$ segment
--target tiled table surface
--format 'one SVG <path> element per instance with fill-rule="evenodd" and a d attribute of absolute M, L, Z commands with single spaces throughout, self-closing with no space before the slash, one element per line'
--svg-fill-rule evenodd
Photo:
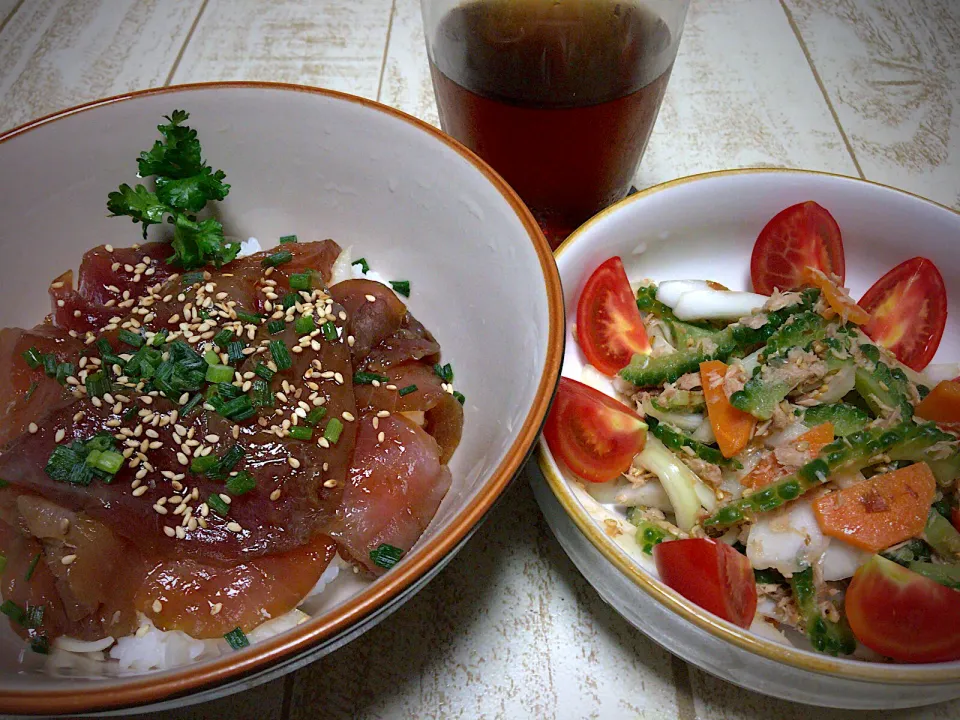
<path fill-rule="evenodd" d="M 661 719 L 792 718 L 958 718 L 960 702 L 924 709 L 873 714 L 815 710 L 746 692 L 692 669 L 646 639 L 608 608 L 569 562 L 542 521 L 526 483 L 521 480 L 451 566 L 386 622 L 339 652 L 287 678 L 222 701 L 164 714 L 163 718 L 466 717 L 637 717 Z M 788 166 L 853 175 L 900 187 L 960 209 L 960 2 L 949 0 L 694 0 L 664 105 L 636 183 L 639 188 L 690 173 L 746 166 Z M 317 85 L 374 98 L 436 123 L 417 0 L 0 0 L 0 131 L 67 106 L 134 89 L 194 81 L 257 79 Z"/>

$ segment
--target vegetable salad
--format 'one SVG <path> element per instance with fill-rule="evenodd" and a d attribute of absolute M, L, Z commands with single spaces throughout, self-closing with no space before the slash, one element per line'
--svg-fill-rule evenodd
<path fill-rule="evenodd" d="M 832 655 L 907 662 L 960 660 L 960 444 L 960 386 L 955 369 L 929 365 L 946 324 L 946 290 L 935 264 L 924 258 L 910 259 L 884 276 L 856 303 L 843 288 L 845 265 L 840 229 L 825 208 L 808 201 L 783 210 L 760 233 L 750 262 L 754 293 L 735 292 L 705 280 L 647 282 L 631 287 L 619 257 L 611 258 L 594 271 L 581 293 L 575 335 L 589 364 L 581 380 L 564 378 L 543 433 L 555 457 L 582 481 L 594 497 L 623 513 L 617 529 L 634 534 L 639 552 L 653 557 L 660 579 L 689 600 L 739 626 Z"/>

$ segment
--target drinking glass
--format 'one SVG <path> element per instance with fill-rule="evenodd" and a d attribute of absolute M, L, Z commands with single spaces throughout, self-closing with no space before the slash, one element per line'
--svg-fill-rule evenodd
<path fill-rule="evenodd" d="M 442 129 L 482 157 L 512 185 L 534 214 L 554 247 L 585 220 L 627 194 L 655 121 L 673 65 L 689 0 L 421 0 L 428 54 Z"/>

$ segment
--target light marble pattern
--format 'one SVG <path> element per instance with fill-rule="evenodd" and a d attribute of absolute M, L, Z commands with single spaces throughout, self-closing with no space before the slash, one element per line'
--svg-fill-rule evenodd
<path fill-rule="evenodd" d="M 162 718 L 463 717 L 640 717 L 655 720 L 736 720 L 758 718 L 867 718 L 865 714 L 810 709 L 744 691 L 690 668 L 647 640 L 607 607 L 578 574 L 543 524 L 528 487 L 520 480 L 456 560 L 421 593 L 381 625 L 337 653 L 287 678 L 215 703 L 163 714 Z M 960 4 L 951 0 L 694 0 L 662 112 L 635 183 L 640 187 L 694 172 L 757 165 L 801 167 L 866 176 L 960 208 Z M 417 0 L 0 0 L 0 130 L 70 105 L 129 90 L 165 84 L 223 79 L 261 79 L 319 85 L 379 99 L 437 125 Z M 872 714 L 871 718 L 944 720 L 960 716 L 960 701 L 933 708 Z"/>

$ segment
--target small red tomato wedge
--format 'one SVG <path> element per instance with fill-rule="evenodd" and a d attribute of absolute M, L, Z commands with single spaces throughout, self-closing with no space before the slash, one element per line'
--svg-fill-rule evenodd
<path fill-rule="evenodd" d="M 557 394 L 544 427 L 544 435 L 552 453 L 579 477 L 592 482 L 604 482 L 614 479 L 629 468 L 634 456 L 644 448 L 646 437 L 646 426 L 641 417 L 625 405 L 584 384 L 568 378 L 561 378 Z"/>
<path fill-rule="evenodd" d="M 960 591 L 949 588 L 875 554 L 870 560 L 856 571 L 845 597 L 845 609 L 852 630 L 860 642 L 877 652 L 902 662 L 921 663 L 960 660 Z"/>
<path fill-rule="evenodd" d="M 738 626 L 748 628 L 754 619 L 758 600 L 754 574 L 748 558 L 725 543 L 701 538 L 691 538 L 660 543 L 654 547 L 653 553 L 660 578 L 663 582 L 697 605 Z"/>
<path fill-rule="evenodd" d="M 768 222 L 759 235 L 753 249 L 751 260 L 751 278 L 755 292 L 770 295 L 775 288 L 783 291 L 795 289 L 804 284 L 803 274 L 806 267 L 812 267 L 825 273 L 839 276 L 841 286 L 845 279 L 845 260 L 840 228 L 827 210 L 812 200 L 785 208 Z"/>
<path fill-rule="evenodd" d="M 629 363 L 634 354 L 650 354 L 651 346 L 622 263 L 619 257 L 612 257 L 599 266 L 588 279 L 581 293 L 577 308 L 577 336 L 579 344 L 590 364 L 606 375 L 614 375 Z"/>
<path fill-rule="evenodd" d="M 934 356 L 942 338 L 947 318 L 947 294 L 941 274 L 932 261 L 922 257 L 916 257 L 902 263 L 891 270 L 873 285 L 858 302 L 872 317 L 862 329 L 874 342 L 892 351 L 899 361 L 917 371 L 923 370 Z"/>

